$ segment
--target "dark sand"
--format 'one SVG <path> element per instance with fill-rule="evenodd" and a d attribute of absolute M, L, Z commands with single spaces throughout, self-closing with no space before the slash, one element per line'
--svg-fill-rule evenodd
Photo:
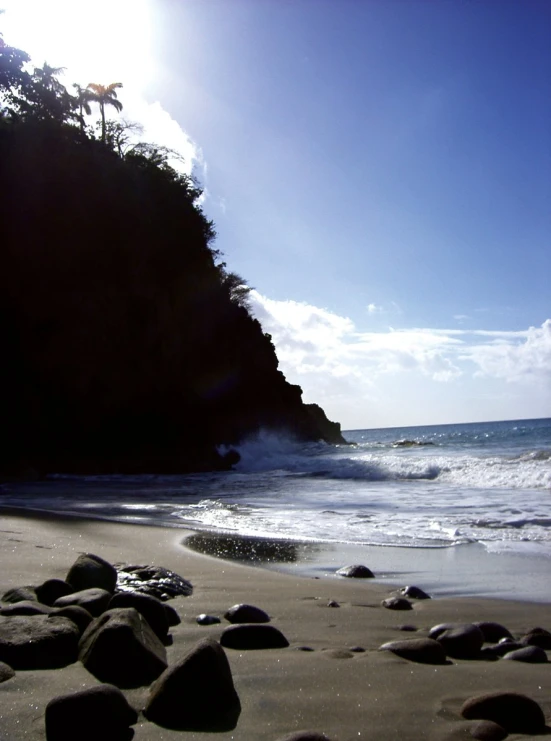
<path fill-rule="evenodd" d="M 236 729 L 223 733 L 190 733 L 168 731 L 142 719 L 135 727 L 135 741 L 183 739 L 273 741 L 297 729 L 314 729 L 337 741 L 364 739 L 468 739 L 471 723 L 460 718 L 458 710 L 465 699 L 477 693 L 501 690 L 524 692 L 541 704 L 547 719 L 551 719 L 551 664 L 532 665 L 509 661 L 492 662 L 457 660 L 446 666 L 417 665 L 376 649 L 386 641 L 425 634 L 430 627 L 444 621 L 498 620 L 518 635 L 537 625 L 551 630 L 551 605 L 478 598 L 444 598 L 416 603 L 413 612 L 392 612 L 379 605 L 393 588 L 366 580 L 302 577 L 226 562 L 181 547 L 182 531 L 3 511 L 0 523 L 0 594 L 15 586 L 38 584 L 50 577 L 63 578 L 79 553 L 93 552 L 112 562 L 155 564 L 172 569 L 194 583 L 194 595 L 171 601 L 182 617 L 182 624 L 172 629 L 174 643 L 168 650 L 170 664 L 204 636 L 219 638 L 225 624 L 206 627 L 196 625 L 195 616 L 204 612 L 220 616 L 234 603 L 249 602 L 266 610 L 291 644 L 287 649 L 256 651 L 226 651 L 243 708 Z M 79 663 L 59 670 L 17 672 L 16 677 L 0 685 L 0 740 L 5 741 L 44 741 L 44 707 L 52 697 L 98 683 Z M 124 692 L 137 709 L 141 708 L 147 689 Z M 412 623 L 420 630 L 416 634 L 397 632 L 397 625 Z M 406 583 L 427 586 L 415 576 L 414 563 Z M 348 651 L 355 645 L 366 649 L 362 654 Z M 328 600 L 337 600 L 339 608 L 327 607 Z M 305 645 L 314 651 L 297 650 Z"/>

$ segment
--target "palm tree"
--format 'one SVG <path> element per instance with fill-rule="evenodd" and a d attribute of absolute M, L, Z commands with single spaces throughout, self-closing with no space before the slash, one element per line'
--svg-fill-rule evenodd
<path fill-rule="evenodd" d="M 90 83 L 87 87 L 91 94 L 90 100 L 99 103 L 102 120 L 102 142 L 105 143 L 106 139 L 106 129 L 105 106 L 110 105 L 120 112 L 123 107 L 121 103 L 117 98 L 116 89 L 123 87 L 122 83 L 112 83 L 106 86 L 94 83 Z"/>
<path fill-rule="evenodd" d="M 76 104 L 79 109 L 79 120 L 81 131 L 84 132 L 84 114 L 91 115 L 91 109 L 89 104 L 92 99 L 92 93 L 86 88 L 81 87 L 80 85 L 75 83 L 73 86 L 76 91 Z"/>

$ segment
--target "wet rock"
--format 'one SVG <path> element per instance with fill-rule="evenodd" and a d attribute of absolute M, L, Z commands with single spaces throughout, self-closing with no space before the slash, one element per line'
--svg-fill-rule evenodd
<path fill-rule="evenodd" d="M 428 664 L 442 665 L 447 663 L 446 653 L 441 645 L 438 641 L 428 638 L 415 638 L 404 640 L 394 641 L 383 644 L 379 650 L 385 651 L 389 651 L 405 659 L 419 663 Z"/>
<path fill-rule="evenodd" d="M 266 612 L 259 608 L 249 604 L 236 604 L 227 610 L 223 617 L 231 623 L 266 623 L 270 621 L 270 617 Z"/>
<path fill-rule="evenodd" d="M 62 667 L 77 661 L 79 633 L 77 627 L 67 618 L 42 615 L 32 616 L 13 616 L 5 617 L 0 620 L 0 660 L 15 669 L 52 669 Z"/>
<path fill-rule="evenodd" d="M 65 617 L 72 621 L 77 627 L 81 636 L 93 619 L 93 616 L 83 607 L 76 605 L 71 605 L 59 608 L 54 608 L 50 615 L 52 617 L 56 616 Z"/>
<path fill-rule="evenodd" d="M 23 600 L 24 601 L 19 601 L 0 608 L 0 615 L 4 616 L 15 615 L 25 615 L 29 616 L 34 615 L 46 615 L 51 613 L 53 608 L 35 601 Z"/>
<path fill-rule="evenodd" d="M 120 566 L 118 570 L 117 591 L 123 592 L 130 591 L 148 594 L 164 601 L 179 596 L 191 596 L 193 588 L 191 583 L 171 570 L 158 566 L 135 566 Z"/>
<path fill-rule="evenodd" d="M 117 608 L 104 613 L 90 624 L 80 639 L 79 648 L 79 658 L 87 669 L 100 681 L 111 683 L 122 688 L 132 688 L 150 684 L 155 679 L 167 668 L 166 649 L 142 615 L 133 608 Z"/>
<path fill-rule="evenodd" d="M 64 607 L 72 605 L 77 605 L 82 607 L 88 611 L 92 616 L 97 617 L 103 613 L 108 607 L 111 597 L 111 593 L 101 588 L 88 588 L 59 598 L 54 603 L 54 607 Z"/>
<path fill-rule="evenodd" d="M 14 677 L 15 673 L 14 669 L 6 663 L 0 661 L 0 684 Z"/>
<path fill-rule="evenodd" d="M 349 578 L 374 578 L 374 574 L 369 568 L 364 565 L 348 565 L 337 570 L 336 573 L 337 575 Z"/>
<path fill-rule="evenodd" d="M 202 641 L 171 667 L 165 670 L 152 686 L 143 714 L 148 720 L 164 727 L 177 730 L 216 731 L 232 730 L 235 726 L 241 710 L 240 701 L 234 686 L 230 666 L 224 651 L 217 642 L 207 639 Z"/>
<path fill-rule="evenodd" d="M 387 609 L 396 610 L 409 610 L 414 609 L 410 601 L 404 598 L 396 597 L 392 597 L 386 599 L 381 602 L 381 605 Z"/>
<path fill-rule="evenodd" d="M 210 625 L 222 623 L 221 622 L 220 618 L 216 616 L 205 614 L 204 613 L 197 616 L 196 621 L 199 625 L 207 626 Z"/>
<path fill-rule="evenodd" d="M 499 641 L 504 639 L 513 640 L 513 637 L 507 628 L 498 623 L 489 621 L 483 621 L 474 623 L 482 632 L 484 637 L 484 641 L 490 643 L 496 643 Z"/>
<path fill-rule="evenodd" d="M 10 589 L 2 595 L 1 601 L 7 603 L 14 603 L 22 601 L 38 601 L 34 586 L 24 586 Z"/>
<path fill-rule="evenodd" d="M 108 684 L 102 684 L 70 694 L 56 697 L 50 701 L 46 707 L 45 715 L 46 735 L 47 741 L 99 741 L 122 741 L 132 738 L 133 732 L 129 727 L 137 722 L 138 718 L 136 711 L 130 706 L 120 689 Z"/>
<path fill-rule="evenodd" d="M 436 639 L 442 646 L 448 656 L 458 659 L 472 659 L 479 658 L 481 649 L 484 642 L 484 637 L 481 630 L 473 624 L 467 624 L 460 627 L 447 629 L 438 634 Z"/>
<path fill-rule="evenodd" d="M 474 724 L 470 730 L 471 736 L 479 741 L 502 741 L 509 735 L 503 727 L 492 721 L 487 720 L 483 720 Z"/>
<path fill-rule="evenodd" d="M 469 698 L 463 705 L 461 709 L 461 715 L 467 719 L 490 720 L 503 727 L 509 733 L 536 734 L 545 730 L 545 719 L 542 709 L 534 700 L 522 694 L 513 692 L 496 692 Z"/>
<path fill-rule="evenodd" d="M 164 608 L 164 604 L 157 598 L 147 594 L 136 592 L 126 592 L 116 594 L 112 597 L 109 603 L 108 609 L 133 607 L 141 613 L 157 636 L 162 642 L 166 639 L 169 629 L 167 614 Z"/>
<path fill-rule="evenodd" d="M 325 734 L 319 733 L 315 731 L 302 731 L 294 732 L 278 739 L 278 741 L 332 741 Z"/>
<path fill-rule="evenodd" d="M 531 630 L 519 640 L 525 645 L 530 645 L 537 646 L 545 650 L 551 650 L 551 633 L 544 628 L 536 627 Z"/>
<path fill-rule="evenodd" d="M 402 596 L 407 597 L 413 599 L 423 600 L 427 599 L 431 599 L 430 595 L 420 588 L 416 586 L 406 586 L 399 590 L 399 592 Z"/>
<path fill-rule="evenodd" d="M 117 571 L 110 563 L 98 556 L 93 554 L 81 554 L 72 566 L 67 574 L 66 581 L 76 592 L 93 588 L 102 589 L 112 594 L 115 590 L 117 582 Z"/>
<path fill-rule="evenodd" d="M 547 663 L 548 659 L 545 650 L 537 646 L 530 645 L 519 649 L 514 650 L 505 654 L 502 658 L 509 660 L 519 661 L 529 663 Z"/>
<path fill-rule="evenodd" d="M 269 625 L 260 625 L 248 624 L 246 625 L 234 625 L 227 628 L 223 631 L 220 640 L 221 645 L 228 648 L 246 650 L 269 649 L 285 648 L 290 644 L 283 634 L 276 627 Z"/>
<path fill-rule="evenodd" d="M 35 590 L 38 601 L 51 607 L 57 599 L 68 595 L 76 591 L 67 582 L 60 579 L 49 579 L 42 584 L 36 587 Z"/>

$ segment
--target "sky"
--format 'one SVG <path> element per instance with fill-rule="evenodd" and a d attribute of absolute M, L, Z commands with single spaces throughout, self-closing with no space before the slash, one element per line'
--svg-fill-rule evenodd
<path fill-rule="evenodd" d="M 123 117 L 144 124 L 144 139 L 178 149 L 205 189 L 201 208 L 216 224 L 216 245 L 227 264 L 251 286 L 250 308 L 274 340 L 281 368 L 290 382 L 302 385 L 304 401 L 317 403 L 346 429 L 551 417 L 551 18 L 549 0 L 109 0 L 96 0 L 93 6 L 71 0 L 1 0 L 6 12 L 0 19 L 5 40 L 30 52 L 34 62 L 66 67 L 64 83 L 122 82 Z"/>

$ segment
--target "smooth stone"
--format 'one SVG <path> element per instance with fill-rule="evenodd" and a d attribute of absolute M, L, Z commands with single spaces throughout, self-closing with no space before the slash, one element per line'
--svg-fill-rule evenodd
<path fill-rule="evenodd" d="M 551 650 L 551 633 L 544 628 L 536 627 L 531 630 L 519 640 L 520 642 L 526 645 L 532 645 L 537 646 L 545 650 Z"/>
<path fill-rule="evenodd" d="M 472 659 L 480 657 L 480 652 L 484 642 L 484 637 L 481 630 L 474 625 L 465 625 L 461 627 L 448 629 L 439 634 L 436 639 L 443 647 L 447 655 L 453 658 L 460 659 Z"/>
<path fill-rule="evenodd" d="M 294 732 L 283 737 L 281 737 L 276 741 L 332 741 L 324 734 L 319 733 L 315 731 L 307 731 L 302 731 Z"/>
<path fill-rule="evenodd" d="M 96 741 L 100 739 L 110 741 L 131 739 L 134 732 L 128 727 L 137 723 L 138 717 L 136 712 L 128 703 L 121 690 L 111 684 L 101 684 L 74 693 L 55 697 L 47 704 L 45 714 L 46 737 L 48 741 Z"/>
<path fill-rule="evenodd" d="M 429 631 L 428 637 L 436 640 L 440 634 L 447 630 L 453 629 L 460 628 L 472 625 L 471 623 L 442 623 L 432 627 Z"/>
<path fill-rule="evenodd" d="M 548 663 L 548 658 L 545 650 L 537 646 L 530 645 L 507 653 L 503 657 L 503 659 L 518 661 L 529 663 Z"/>
<path fill-rule="evenodd" d="M 0 621 L 0 661 L 4 662 L 16 670 L 23 669 L 51 669 L 63 667 L 77 661 L 79 633 L 77 628 L 68 618 L 41 615 L 31 616 L 13 616 L 3 617 Z"/>
<path fill-rule="evenodd" d="M 270 617 L 265 611 L 255 606 L 248 604 L 236 604 L 228 609 L 224 615 L 224 618 L 233 624 L 238 623 L 265 623 L 270 622 Z"/>
<path fill-rule="evenodd" d="M 205 614 L 203 613 L 196 617 L 196 622 L 200 625 L 206 626 L 221 623 L 220 618 L 216 616 Z"/>
<path fill-rule="evenodd" d="M 278 629 L 271 625 L 248 624 L 246 625 L 233 625 L 225 629 L 220 638 L 221 645 L 228 648 L 246 650 L 271 649 L 285 648 L 290 644 L 283 634 Z"/>
<path fill-rule="evenodd" d="M 367 650 L 366 649 L 360 646 L 352 646 L 354 647 L 350 647 L 349 650 L 354 653 L 363 653 Z"/>
<path fill-rule="evenodd" d="M 431 599 L 430 595 L 420 588 L 416 586 L 406 586 L 399 590 L 400 594 L 407 597 L 420 600 Z"/>
<path fill-rule="evenodd" d="M 66 582 L 78 592 L 92 588 L 102 589 L 112 594 L 115 590 L 117 583 L 117 571 L 110 563 L 97 555 L 88 553 L 80 555 L 70 569 L 66 578 Z"/>
<path fill-rule="evenodd" d="M 406 632 L 417 632 L 418 628 L 416 626 L 409 624 L 406 624 L 402 625 L 396 626 L 396 630 Z"/>
<path fill-rule="evenodd" d="M 496 692 L 469 698 L 463 705 L 461 709 L 461 714 L 464 718 L 472 720 L 490 720 L 503 727 L 509 733 L 536 734 L 545 730 L 545 718 L 541 707 L 532 699 L 519 693 L 511 692 Z"/>
<path fill-rule="evenodd" d="M 484 641 L 488 643 L 496 643 L 503 639 L 513 640 L 513 636 L 506 627 L 498 623 L 489 621 L 483 621 L 472 623 L 475 625 L 482 631 L 484 637 Z"/>
<path fill-rule="evenodd" d="M 136 592 L 121 592 L 113 596 L 109 602 L 108 609 L 133 607 L 142 614 L 161 641 L 164 641 L 168 635 L 169 627 L 167 614 L 164 608 L 164 604 L 157 598 L 147 594 Z"/>
<path fill-rule="evenodd" d="M 235 728 L 241 709 L 240 701 L 234 685 L 229 662 L 223 649 L 216 641 L 205 639 L 192 648 L 185 656 L 164 671 L 151 687 L 148 700 L 143 712 L 148 720 L 168 729 L 194 731 L 223 731 Z"/>
<path fill-rule="evenodd" d="M 502 741 L 508 736 L 508 732 L 503 727 L 492 721 L 488 720 L 483 720 L 476 723 L 474 723 L 470 731 L 472 737 L 480 741 Z"/>
<path fill-rule="evenodd" d="M 101 681 L 110 683 L 122 688 L 133 688 L 150 684 L 167 668 L 166 649 L 142 615 L 134 608 L 115 608 L 104 613 L 90 624 L 79 641 L 79 658 L 89 672 Z"/>
<path fill-rule="evenodd" d="M 374 578 L 374 574 L 369 568 L 364 565 L 349 565 L 341 568 L 336 571 L 337 575 L 349 578 Z"/>
<path fill-rule="evenodd" d="M 51 618 L 56 616 L 65 617 L 72 621 L 78 629 L 81 636 L 92 621 L 93 617 L 84 607 L 76 605 L 69 605 L 69 606 L 58 608 L 54 608 L 50 614 Z"/>
<path fill-rule="evenodd" d="M 12 604 L 13 603 L 24 601 L 38 601 L 34 586 L 24 586 L 10 589 L 4 593 L 0 601 Z"/>
<path fill-rule="evenodd" d="M 35 588 L 36 595 L 39 602 L 49 606 L 53 606 L 54 602 L 61 597 L 67 596 L 75 591 L 72 586 L 65 581 L 60 579 L 50 579 Z"/>
<path fill-rule="evenodd" d="M 51 613 L 53 608 L 35 601 L 24 600 L 22 601 L 16 602 L 0 608 L 0 615 L 4 616 L 15 615 L 25 615 L 29 616 L 34 615 L 47 615 Z"/>
<path fill-rule="evenodd" d="M 327 607 L 334 608 L 339 608 L 340 606 L 340 605 L 337 601 L 333 600 L 329 600 L 327 603 Z"/>
<path fill-rule="evenodd" d="M 381 605 L 387 609 L 404 611 L 414 609 L 410 601 L 404 598 L 396 597 L 392 597 L 382 600 Z"/>
<path fill-rule="evenodd" d="M 419 663 L 427 664 L 442 665 L 447 663 L 446 653 L 440 643 L 430 638 L 414 638 L 410 639 L 389 642 L 382 645 L 379 650 L 391 652 L 402 658 Z"/>
<path fill-rule="evenodd" d="M 7 681 L 15 676 L 15 672 L 13 668 L 4 662 L 0 662 L 0 683 Z"/>
<path fill-rule="evenodd" d="M 480 653 L 486 656 L 502 657 L 508 653 L 524 647 L 524 644 L 513 640 L 505 640 L 507 641 L 500 642 L 494 645 L 485 647 L 484 646 Z"/>
<path fill-rule="evenodd" d="M 99 588 L 87 588 L 59 598 L 54 603 L 54 607 L 64 607 L 74 605 L 80 606 L 87 610 L 93 617 L 97 617 L 103 613 L 108 607 L 112 595 L 109 591 Z"/>

